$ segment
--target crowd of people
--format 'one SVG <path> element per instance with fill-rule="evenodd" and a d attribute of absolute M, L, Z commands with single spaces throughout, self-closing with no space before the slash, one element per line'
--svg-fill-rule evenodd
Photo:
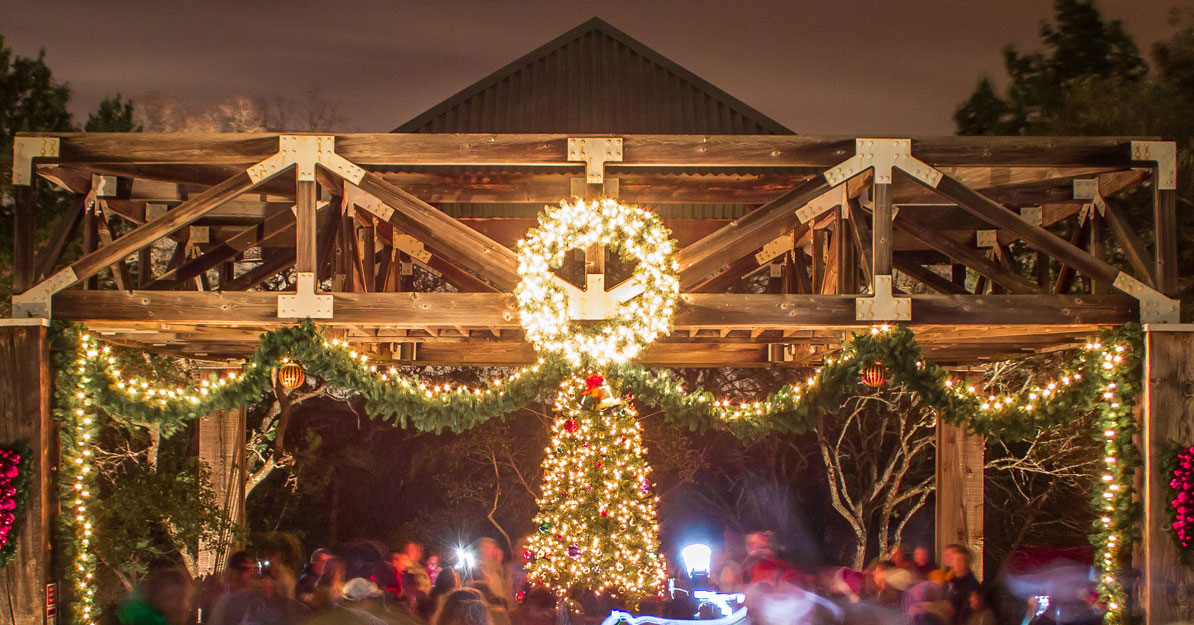
<path fill-rule="evenodd" d="M 920 545 L 910 550 L 898 545 L 884 558 L 875 560 L 861 572 L 840 566 L 805 570 L 778 557 L 767 534 L 756 534 L 746 537 L 747 554 L 738 560 L 726 558 L 707 582 L 723 593 L 742 593 L 752 625 L 838 624 L 917 625 L 995 625 L 1010 622 L 1032 625 L 1094 625 L 1102 622 L 1103 608 L 1097 604 L 1092 584 L 1070 584 L 1072 592 L 1046 597 L 1025 596 L 1023 611 L 997 616 L 990 587 L 980 583 L 972 568 L 972 554 L 966 546 L 955 544 L 946 547 L 940 567 L 931 549 Z M 692 605 L 670 610 L 672 614 L 690 613 Z"/>
<path fill-rule="evenodd" d="M 527 583 L 521 562 L 512 561 L 493 540 L 481 539 L 475 556 L 445 567 L 439 553 L 412 541 L 389 553 L 370 543 L 352 544 L 336 551 L 316 549 L 299 571 L 293 570 L 279 553 L 237 552 L 229 557 L 222 573 L 196 586 L 181 569 L 154 570 L 114 611 L 120 625 L 473 625 L 577 625 L 597 623 L 619 605 L 615 598 L 577 590 L 565 598 Z M 712 574 L 692 579 L 678 570 L 665 596 L 644 602 L 640 610 L 667 618 L 700 619 L 722 616 L 712 604 L 698 602 L 694 589 L 711 590 L 742 599 L 752 625 L 870 624 L 885 625 L 997 625 L 997 620 L 986 590 L 971 569 L 971 553 L 962 545 L 949 545 L 940 568 L 928 547 L 898 548 L 860 572 L 842 567 L 803 569 L 780 558 L 768 534 L 752 534 L 743 541 L 745 550 L 726 550 Z M 1098 608 L 1073 597 L 1064 619 L 1049 620 L 1031 606 L 1026 619 L 1011 619 L 1035 625 L 1081 625 L 1100 621 Z"/>

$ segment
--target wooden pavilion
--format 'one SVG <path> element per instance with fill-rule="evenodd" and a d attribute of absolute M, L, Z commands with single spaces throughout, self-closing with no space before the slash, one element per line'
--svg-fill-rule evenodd
<path fill-rule="evenodd" d="M 1163 530 L 1164 504 L 1155 451 L 1180 436 L 1190 439 L 1194 327 L 1177 323 L 1176 144 L 1153 137 L 813 137 L 792 132 L 600 20 L 590 20 L 386 134 L 140 134 L 22 133 L 16 138 L 12 177 L 17 190 L 13 317 L 0 327 L 0 438 L 41 442 L 34 501 L 18 557 L 17 623 L 41 623 L 49 565 L 55 460 L 46 326 L 50 319 L 80 322 L 110 342 L 220 362 L 242 358 L 256 347 L 260 331 L 312 318 L 379 359 L 411 364 L 514 365 L 535 358 L 522 333 L 511 293 L 519 278 L 513 245 L 535 221 L 538 209 L 571 196 L 607 195 L 650 208 L 663 218 L 680 245 L 681 303 L 671 336 L 654 344 L 641 360 L 659 366 L 808 367 L 836 349 L 849 331 L 892 321 L 912 326 L 929 359 L 961 366 L 1074 346 L 1101 327 L 1142 320 L 1147 330 L 1142 446 L 1148 458 L 1141 478 L 1146 510 L 1142 558 L 1147 590 L 1189 583 Z M 981 445 L 957 431 L 942 432 L 938 529 L 943 541 L 981 543 Z M 41 247 L 34 246 L 38 176 L 76 195 L 77 201 Z M 1153 194 L 1155 247 L 1145 246 L 1116 198 L 1141 187 Z M 602 249 L 577 252 L 576 274 L 606 275 L 607 259 Z M 1175 607 L 1151 592 L 1145 606 L 1154 622 L 1171 622 Z M 420 275 L 439 276 L 455 290 L 423 293 L 415 288 Z M 1032 267 L 1017 267 L 1012 253 L 1030 250 Z M 82 255 L 66 261 L 64 251 L 81 240 Z M 765 293 L 744 292 L 747 284 L 765 284 Z M 620 279 L 611 260 L 609 284 Z"/>

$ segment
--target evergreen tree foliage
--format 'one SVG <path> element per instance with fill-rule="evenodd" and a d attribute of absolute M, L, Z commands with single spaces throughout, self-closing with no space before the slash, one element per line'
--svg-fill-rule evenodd
<path fill-rule="evenodd" d="M 632 407 L 612 395 L 601 376 L 595 375 L 566 383 L 555 404 L 558 411 L 543 466 L 542 492 L 535 521 L 539 531 L 531 537 L 525 557 L 529 560 L 529 578 L 562 594 L 574 589 L 609 591 L 633 604 L 643 598 L 661 594 L 666 575 L 658 538 L 657 499 L 651 492 L 650 471 L 642 441 L 642 431 Z"/>
<path fill-rule="evenodd" d="M 96 111 L 89 114 L 88 119 L 84 126 L 85 132 L 138 132 L 142 129 L 134 120 L 133 101 L 122 99 L 121 94 L 103 100 Z"/>
<path fill-rule="evenodd" d="M 959 135 L 999 135 L 1042 134 L 1033 131 L 1063 108 L 1067 88 L 1076 81 L 1093 78 L 1134 83 L 1144 77 L 1147 67 L 1135 43 L 1118 20 L 1105 21 L 1091 0 L 1054 0 L 1054 23 L 1041 22 L 1040 34 L 1045 50 L 1023 53 L 1009 45 L 1003 52 L 1009 83 L 1005 96 L 998 96 L 987 77 L 980 78 L 974 92 L 955 114 Z"/>

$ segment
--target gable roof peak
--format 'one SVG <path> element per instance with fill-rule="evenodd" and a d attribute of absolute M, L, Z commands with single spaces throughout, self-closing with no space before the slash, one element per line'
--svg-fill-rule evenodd
<path fill-rule="evenodd" d="M 795 134 L 787 128 L 601 19 L 594 16 L 469 86 L 395 129 L 394 132 L 520 132 L 633 134 Z"/>

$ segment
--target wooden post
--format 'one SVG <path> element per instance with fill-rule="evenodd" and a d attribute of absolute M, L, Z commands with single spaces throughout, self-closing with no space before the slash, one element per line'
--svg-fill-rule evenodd
<path fill-rule="evenodd" d="M 1167 526 L 1170 489 L 1158 466 L 1162 453 L 1174 444 L 1186 446 L 1194 443 L 1194 325 L 1146 325 L 1146 349 L 1143 372 L 1144 379 L 1142 444 L 1144 459 L 1142 482 L 1144 486 L 1143 568 L 1144 586 L 1141 596 L 1148 624 L 1163 624 L 1188 621 L 1194 610 L 1194 573 L 1181 564 L 1175 544 Z"/>
<path fill-rule="evenodd" d="M 871 241 L 872 247 L 872 275 L 892 275 L 892 231 L 893 209 L 890 183 L 875 183 L 873 187 L 873 220 Z"/>
<path fill-rule="evenodd" d="M 239 526 L 244 524 L 245 476 L 245 408 L 229 411 L 217 411 L 201 419 L 198 428 L 198 456 L 210 472 L 211 483 L 222 517 Z M 225 534 L 200 544 L 197 562 L 197 572 L 200 577 L 212 574 L 221 569 L 227 555 L 231 552 L 230 536 Z"/>
<path fill-rule="evenodd" d="M 29 496 L 19 521 L 21 525 L 13 559 L 0 573 L 0 585 L 4 598 L 0 611 L 0 622 L 10 622 L 16 625 L 43 625 L 46 621 L 44 602 L 47 584 L 51 582 L 51 565 L 52 514 L 55 508 L 52 473 L 55 469 L 57 451 L 50 409 L 52 381 L 47 337 L 48 327 L 37 320 L 0 319 L 0 387 L 0 444 L 7 445 L 23 441 L 32 451 Z"/>
<path fill-rule="evenodd" d="M 1103 260 L 1106 254 L 1103 221 L 1103 216 L 1094 204 L 1090 212 L 1089 245 L 1089 253 L 1097 259 Z M 1102 280 L 1090 276 L 1089 281 L 1091 294 L 1099 294 L 1107 292 L 1109 284 Z"/>
<path fill-rule="evenodd" d="M 1177 267 L 1178 261 L 1177 240 L 1176 191 L 1172 189 L 1158 189 L 1154 181 L 1154 214 L 1156 249 L 1155 266 L 1157 290 L 1167 295 L 1174 295 L 1177 287 Z"/>
<path fill-rule="evenodd" d="M 316 182 L 312 181 L 301 180 L 296 183 L 296 272 L 316 272 L 317 228 L 316 214 L 317 190 Z"/>
<path fill-rule="evenodd" d="M 936 507 L 936 556 L 941 559 L 945 547 L 950 544 L 962 544 L 969 548 L 973 556 L 971 567 L 976 577 L 983 579 L 984 477 L 985 439 L 968 432 L 963 428 L 947 424 L 939 420 L 937 432 L 937 463 L 936 470 L 937 484 Z"/>

